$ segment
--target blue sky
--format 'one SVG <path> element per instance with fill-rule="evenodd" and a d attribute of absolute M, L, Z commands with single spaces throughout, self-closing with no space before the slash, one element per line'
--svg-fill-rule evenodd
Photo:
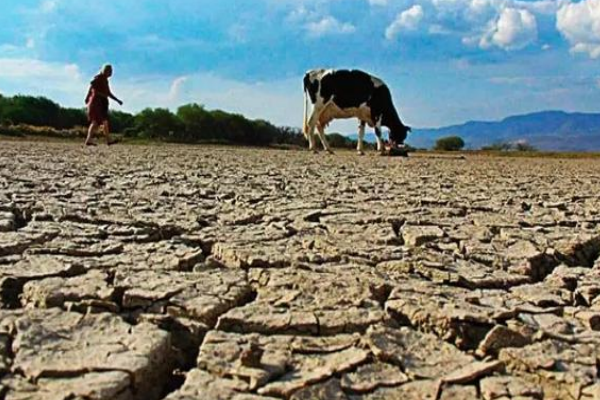
<path fill-rule="evenodd" d="M 18 93 L 46 95 L 68 106 L 82 106 L 87 83 L 105 61 L 114 64 L 113 91 L 125 100 L 124 110 L 137 111 L 146 107 L 175 107 L 189 101 L 269 120 L 282 125 L 301 126 L 302 107 L 301 75 L 313 67 L 361 68 L 383 78 L 391 87 L 399 113 L 406 123 L 418 127 L 434 127 L 472 120 L 498 119 L 512 114 L 551 109 L 600 112 L 600 0 L 228 0 L 117 0 L 107 1 L 69 0 L 3 0 L 0 16 L 0 93 L 11 95 Z M 347 132 L 354 131 L 355 122 L 341 122 L 331 129 Z"/>

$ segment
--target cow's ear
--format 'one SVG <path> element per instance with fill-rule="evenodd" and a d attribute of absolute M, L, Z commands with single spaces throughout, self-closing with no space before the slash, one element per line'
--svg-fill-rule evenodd
<path fill-rule="evenodd" d="M 408 126 L 406 127 L 407 131 L 408 132 L 412 132 L 412 128 Z"/>

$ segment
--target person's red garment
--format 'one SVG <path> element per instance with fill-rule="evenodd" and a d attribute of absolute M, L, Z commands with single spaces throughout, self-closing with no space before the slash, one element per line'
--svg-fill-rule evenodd
<path fill-rule="evenodd" d="M 88 118 L 90 122 L 94 122 L 98 124 L 102 124 L 109 119 L 108 118 L 109 101 L 107 97 L 110 91 L 108 79 L 103 73 L 95 76 L 91 83 L 91 87 L 86 100 L 88 108 Z"/>

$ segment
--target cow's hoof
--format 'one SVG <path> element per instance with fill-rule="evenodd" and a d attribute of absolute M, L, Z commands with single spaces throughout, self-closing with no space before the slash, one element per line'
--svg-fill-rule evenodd
<path fill-rule="evenodd" d="M 329 150 L 326 150 L 329 155 L 334 155 L 335 154 L 332 150 L 328 149 Z"/>
<path fill-rule="evenodd" d="M 362 156 L 366 155 L 365 154 L 365 152 L 363 151 L 357 151 L 357 155 Z"/>

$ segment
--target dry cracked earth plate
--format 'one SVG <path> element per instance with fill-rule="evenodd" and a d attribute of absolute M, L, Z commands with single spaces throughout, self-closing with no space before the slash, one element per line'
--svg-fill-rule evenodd
<path fill-rule="evenodd" d="M 166 146 L 83 149 L 77 145 L 3 142 L 0 154 L 0 399 L 150 399 L 226 399 L 365 399 L 600 399 L 600 160 L 411 157 L 407 159 L 341 154 L 331 157 L 307 152 Z"/>

